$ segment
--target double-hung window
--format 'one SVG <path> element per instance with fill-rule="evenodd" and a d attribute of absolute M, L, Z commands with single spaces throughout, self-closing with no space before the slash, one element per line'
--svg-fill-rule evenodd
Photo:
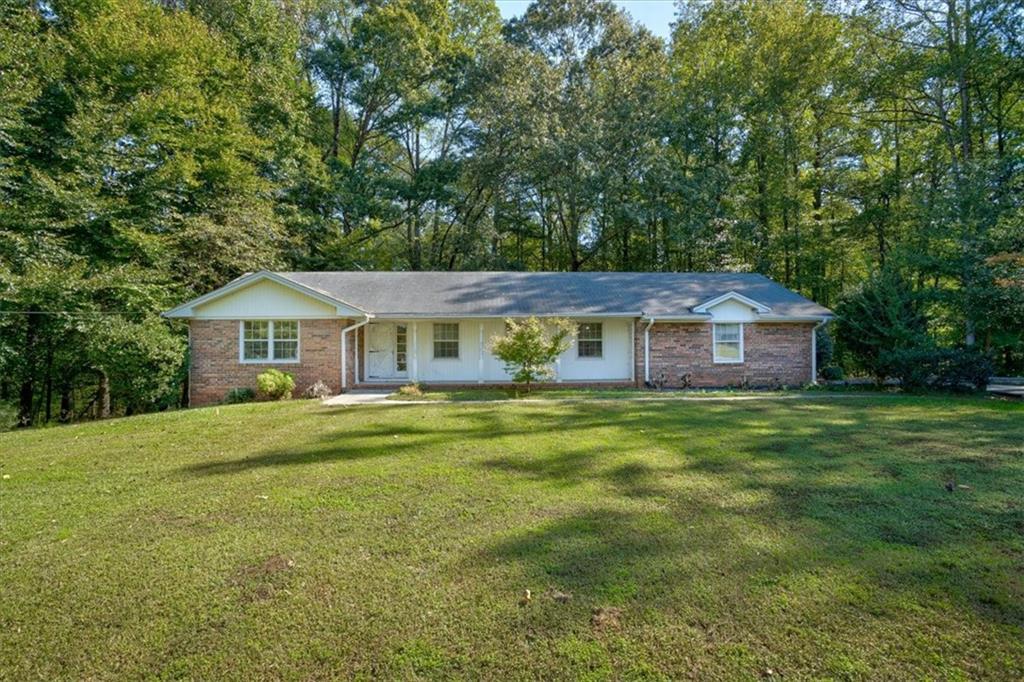
<path fill-rule="evenodd" d="M 436 359 L 459 359 L 459 323 L 433 323 L 433 357 Z"/>
<path fill-rule="evenodd" d="M 241 323 L 241 362 L 297 362 L 299 358 L 299 323 L 295 320 L 246 320 Z"/>
<path fill-rule="evenodd" d="M 739 323 L 713 324 L 713 349 L 715 363 L 742 363 L 744 354 L 743 343 L 743 325 Z"/>
<path fill-rule="evenodd" d="M 600 323 L 580 323 L 577 328 L 577 349 L 579 358 L 599 358 L 603 357 L 603 325 Z"/>

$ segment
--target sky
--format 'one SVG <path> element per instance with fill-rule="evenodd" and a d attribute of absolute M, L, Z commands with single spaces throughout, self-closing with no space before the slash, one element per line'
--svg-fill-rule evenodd
<path fill-rule="evenodd" d="M 670 36 L 670 23 L 675 19 L 675 0 L 615 0 L 615 4 L 623 8 L 638 22 L 644 25 L 656 35 L 666 39 Z M 498 6 L 504 19 L 508 19 L 523 14 L 530 4 L 530 0 L 496 0 Z"/>

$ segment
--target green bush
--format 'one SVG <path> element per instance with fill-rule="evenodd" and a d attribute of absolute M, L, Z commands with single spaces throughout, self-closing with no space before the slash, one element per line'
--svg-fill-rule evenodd
<path fill-rule="evenodd" d="M 837 307 L 834 331 L 837 343 L 842 348 L 844 360 L 849 359 L 858 368 L 865 370 L 882 382 L 887 376 L 893 376 L 895 353 L 934 346 L 928 334 L 926 318 L 920 310 L 919 302 L 908 282 L 894 269 L 887 269 L 873 275 L 860 288 L 844 298 Z M 910 366 L 900 371 L 911 371 Z"/>
<path fill-rule="evenodd" d="M 841 366 L 834 365 L 824 367 L 821 371 L 821 377 L 827 381 L 841 381 L 845 379 L 845 373 Z"/>
<path fill-rule="evenodd" d="M 899 379 L 902 388 L 906 390 L 937 389 L 956 391 L 983 390 L 992 374 L 992 362 L 983 351 L 971 348 L 959 348 L 947 349 L 924 345 L 917 347 L 882 352 L 879 359 L 879 366 L 888 376 Z"/>
<path fill-rule="evenodd" d="M 243 387 L 239 388 L 233 388 L 227 393 L 222 402 L 225 404 L 236 404 L 250 402 L 255 399 L 255 392 L 250 388 Z"/>
<path fill-rule="evenodd" d="M 834 341 L 828 325 L 824 325 L 816 328 L 815 332 L 816 340 L 815 346 L 816 352 L 816 366 L 824 368 L 832 364 L 834 356 Z"/>
<path fill-rule="evenodd" d="M 260 395 L 270 400 L 279 400 L 290 399 L 295 386 L 295 382 L 292 375 L 275 369 L 268 369 L 257 376 L 257 385 Z"/>

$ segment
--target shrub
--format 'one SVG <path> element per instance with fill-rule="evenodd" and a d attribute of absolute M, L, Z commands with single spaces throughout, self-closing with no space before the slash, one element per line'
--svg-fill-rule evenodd
<path fill-rule="evenodd" d="M 398 393 L 403 396 L 412 396 L 419 397 L 424 395 L 422 387 L 419 383 L 409 383 L 398 388 Z"/>
<path fill-rule="evenodd" d="M 815 332 L 816 340 L 815 346 L 816 350 L 816 367 L 827 367 L 833 363 L 834 351 L 834 341 L 828 325 L 823 325 L 816 328 Z"/>
<path fill-rule="evenodd" d="M 845 379 L 845 373 L 841 366 L 834 365 L 824 367 L 821 371 L 821 376 L 827 381 L 841 381 Z"/>
<path fill-rule="evenodd" d="M 318 380 L 304 390 L 303 397 L 311 399 L 324 399 L 329 397 L 334 394 L 330 387 L 322 380 Z"/>
<path fill-rule="evenodd" d="M 926 345 L 917 347 L 883 352 L 880 356 L 880 366 L 889 376 L 899 379 L 902 387 L 908 390 L 931 388 L 955 391 L 982 390 L 987 384 L 993 370 L 991 361 L 984 352 L 973 348 L 959 348 L 947 349 Z"/>
<path fill-rule="evenodd" d="M 512 375 L 513 381 L 525 384 L 526 392 L 530 391 L 532 382 L 551 377 L 554 373 L 551 366 L 560 354 L 567 350 L 571 344 L 572 324 L 566 319 L 553 319 L 543 322 L 534 316 L 524 320 L 506 319 L 506 334 L 491 339 L 490 346 L 491 352 L 502 361 L 507 372 Z"/>
<path fill-rule="evenodd" d="M 227 393 L 222 402 L 225 404 L 234 404 L 250 402 L 255 399 L 255 393 L 251 388 L 243 387 L 238 388 L 233 388 Z"/>
<path fill-rule="evenodd" d="M 892 375 L 894 353 L 931 346 L 927 331 L 926 319 L 919 309 L 915 295 L 908 284 L 895 270 L 887 269 L 875 274 L 857 290 L 842 300 L 836 310 L 835 333 L 837 342 L 859 366 L 873 375 L 880 381 Z"/>
<path fill-rule="evenodd" d="M 270 400 L 281 400 L 291 398 L 295 386 L 295 382 L 292 375 L 275 369 L 268 369 L 257 376 L 257 386 L 260 394 Z"/>

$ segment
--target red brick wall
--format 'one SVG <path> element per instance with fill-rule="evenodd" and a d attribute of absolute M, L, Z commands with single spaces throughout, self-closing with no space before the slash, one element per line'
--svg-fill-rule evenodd
<path fill-rule="evenodd" d="M 335 392 L 340 392 L 341 360 L 341 328 L 353 324 L 353 320 L 333 319 L 300 320 L 300 363 L 240 363 L 239 358 L 239 320 L 207 320 L 195 319 L 190 321 L 190 404 L 194 406 L 207 405 L 221 401 L 230 389 L 238 387 L 256 388 L 256 375 L 271 367 L 292 374 L 296 381 L 295 396 L 301 395 L 304 390 L 318 380 L 323 380 Z M 347 367 L 350 387 L 354 381 L 354 342 L 349 333 Z"/>
<path fill-rule="evenodd" d="M 655 323 L 650 330 L 650 378 L 653 384 L 669 387 L 719 387 L 748 385 L 752 387 L 797 386 L 811 382 L 811 333 L 814 325 L 807 323 L 752 323 L 744 325 L 744 362 L 737 364 L 717 364 L 713 362 L 712 327 L 711 323 Z M 644 384 L 644 324 L 638 323 L 636 337 L 636 375 L 639 385 Z"/>

